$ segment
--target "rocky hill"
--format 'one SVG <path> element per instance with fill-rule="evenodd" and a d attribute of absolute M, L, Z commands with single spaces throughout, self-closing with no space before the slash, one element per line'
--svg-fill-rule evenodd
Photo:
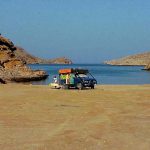
<path fill-rule="evenodd" d="M 127 66 L 126 65 L 128 66 L 129 65 L 140 65 L 144 66 L 149 64 L 150 62 L 150 52 L 146 52 L 144 53 L 138 54 L 125 57 L 118 59 L 107 61 L 103 62 L 106 64 L 115 65 Z"/>
<path fill-rule="evenodd" d="M 48 75 L 47 75 L 45 71 L 37 70 L 32 70 L 26 66 L 26 62 L 20 58 L 16 56 L 16 53 L 17 49 L 14 45 L 10 40 L 5 38 L 0 35 L 0 83 L 14 82 L 21 82 L 37 80 L 41 80 L 47 78 Z"/>
<path fill-rule="evenodd" d="M 28 53 L 23 48 L 16 46 L 16 50 L 14 51 L 15 55 L 17 58 L 22 60 L 28 64 L 72 64 L 72 61 L 70 59 L 63 57 L 52 59 L 42 59 L 38 57 L 36 57 Z"/>
<path fill-rule="evenodd" d="M 16 50 L 14 52 L 15 56 L 19 59 L 23 60 L 26 64 L 36 64 L 37 62 L 37 64 L 45 62 L 44 61 L 44 60 L 34 56 L 30 54 L 22 48 L 17 46 L 16 45 Z"/>

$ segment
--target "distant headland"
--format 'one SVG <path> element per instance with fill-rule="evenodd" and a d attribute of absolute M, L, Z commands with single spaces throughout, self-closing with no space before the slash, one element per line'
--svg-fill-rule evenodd
<path fill-rule="evenodd" d="M 144 52 L 146 53 L 142 53 L 128 56 L 117 59 L 106 61 L 103 63 L 111 65 L 126 66 L 145 66 L 145 70 L 150 70 L 150 52 Z"/>
<path fill-rule="evenodd" d="M 18 46 L 16 46 L 16 50 L 14 52 L 15 56 L 19 59 L 23 60 L 23 61 L 27 63 L 25 64 L 72 64 L 73 62 L 69 59 L 65 57 L 61 57 L 52 59 L 44 59 L 34 56 L 30 54 L 25 50 L 22 48 Z"/>

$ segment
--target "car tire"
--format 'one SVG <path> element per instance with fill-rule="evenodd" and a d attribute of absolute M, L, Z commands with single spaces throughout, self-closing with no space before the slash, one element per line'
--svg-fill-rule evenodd
<path fill-rule="evenodd" d="M 94 89 L 94 84 L 92 80 L 90 83 L 91 87 L 90 85 L 91 89 Z"/>
<path fill-rule="evenodd" d="M 83 86 L 80 82 L 79 84 L 78 82 L 77 87 L 79 90 L 83 90 Z"/>
<path fill-rule="evenodd" d="M 93 83 L 91 86 L 91 89 L 94 89 L 95 88 Z"/>
<path fill-rule="evenodd" d="M 65 89 L 69 89 L 69 85 L 63 85 L 62 88 Z"/>

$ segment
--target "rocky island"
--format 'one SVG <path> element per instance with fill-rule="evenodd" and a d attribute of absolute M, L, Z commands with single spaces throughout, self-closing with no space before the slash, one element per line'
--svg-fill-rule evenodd
<path fill-rule="evenodd" d="M 146 70 L 150 70 L 150 52 L 146 52 L 144 53 L 138 54 L 125 57 L 124 57 L 117 59 L 103 62 L 106 64 L 112 65 L 127 66 L 146 66 L 145 69 Z"/>

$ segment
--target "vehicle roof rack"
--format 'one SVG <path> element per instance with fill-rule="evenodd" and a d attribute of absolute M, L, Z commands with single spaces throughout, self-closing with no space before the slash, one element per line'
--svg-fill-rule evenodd
<path fill-rule="evenodd" d="M 86 69 L 75 68 L 74 71 L 75 73 L 82 74 L 86 74 L 90 72 Z"/>
<path fill-rule="evenodd" d="M 68 69 L 61 69 L 59 70 L 59 74 L 75 73 L 80 74 L 86 74 L 90 72 L 86 69 L 76 68 L 75 69 L 71 68 L 66 68 Z"/>

